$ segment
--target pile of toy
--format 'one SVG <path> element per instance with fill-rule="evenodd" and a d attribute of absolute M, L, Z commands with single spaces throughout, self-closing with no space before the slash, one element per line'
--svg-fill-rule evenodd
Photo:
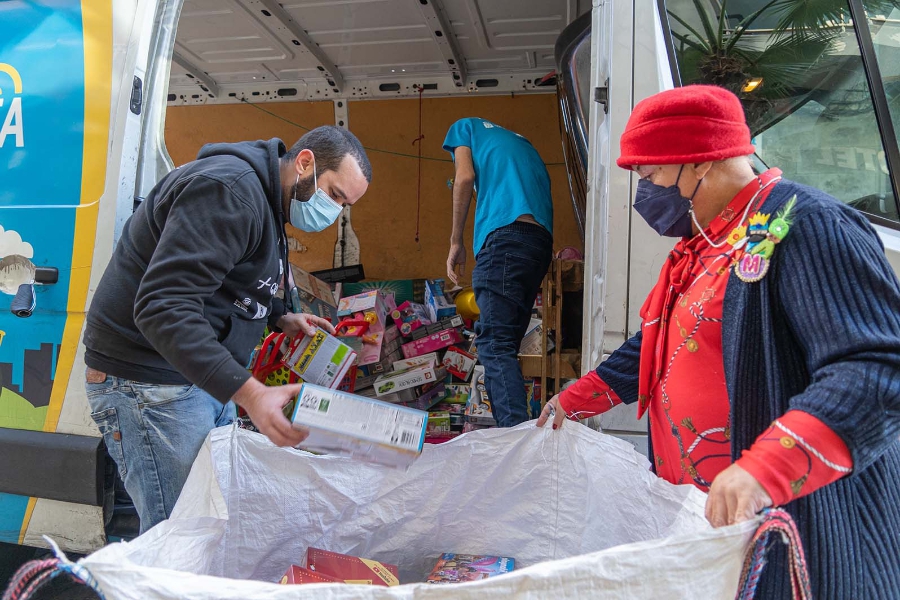
<path fill-rule="evenodd" d="M 336 326 L 335 336 L 320 329 L 314 335 L 290 340 L 282 334 L 271 334 L 258 349 L 252 363 L 254 376 L 265 382 L 276 370 L 285 373 L 275 383 L 305 383 L 297 400 L 285 409 L 295 425 L 312 431 L 302 448 L 316 452 L 349 454 L 392 466 L 407 466 L 421 451 L 423 443 L 442 443 L 468 431 L 496 426 L 491 403 L 484 384 L 484 368 L 478 363 L 473 321 L 458 313 L 457 304 L 464 303 L 463 313 L 471 317 L 471 294 L 456 303 L 441 279 L 399 282 L 380 282 L 331 285 L 292 265 L 292 275 L 296 285 L 293 303 L 304 311 L 326 318 Z M 533 380 L 525 381 L 530 410 L 535 417 L 540 409 L 540 391 Z M 534 319 L 522 347 L 531 347 L 539 336 L 540 320 Z"/>
<path fill-rule="evenodd" d="M 398 570 L 396 565 L 310 547 L 307 551 L 303 566 L 291 565 L 280 580 L 280 584 L 339 583 L 390 586 L 400 585 Z M 514 558 L 463 554 L 444 553 L 437 560 L 433 569 L 424 582 L 431 584 L 449 584 L 476 581 L 511 572 L 516 567 Z"/>

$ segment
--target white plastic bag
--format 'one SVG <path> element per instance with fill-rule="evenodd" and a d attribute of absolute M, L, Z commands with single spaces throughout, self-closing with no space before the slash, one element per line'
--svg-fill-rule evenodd
<path fill-rule="evenodd" d="M 705 495 L 691 486 L 674 486 L 652 475 L 646 460 L 627 443 L 570 422 L 560 430 L 537 429 L 531 421 L 515 428 L 477 431 L 438 446 L 427 445 L 422 455 L 406 473 L 337 457 L 315 456 L 296 450 L 275 448 L 265 437 L 232 427 L 213 430 L 202 448 L 171 518 L 129 543 L 111 545 L 82 560 L 110 599 L 309 598 L 485 598 L 501 595 L 528 598 L 709 598 L 734 598 L 745 551 L 758 520 L 714 531 L 703 518 Z M 399 565 L 401 583 L 422 582 L 442 552 L 514 556 L 517 568 L 512 574 L 473 583 L 448 585 L 408 585 L 392 588 L 338 584 L 283 586 L 276 583 L 291 563 L 301 565 L 309 545 Z"/>

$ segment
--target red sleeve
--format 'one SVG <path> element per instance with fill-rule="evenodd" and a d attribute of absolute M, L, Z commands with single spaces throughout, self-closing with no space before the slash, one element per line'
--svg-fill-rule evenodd
<path fill-rule="evenodd" d="M 775 506 L 785 505 L 792 500 L 809 494 L 850 473 L 853 467 L 852 457 L 845 443 L 836 433 L 816 417 L 799 410 L 791 410 L 774 422 L 771 427 L 760 435 L 750 449 L 743 452 L 741 457 L 736 463 L 746 470 L 760 483 L 770 496 Z"/>
<path fill-rule="evenodd" d="M 612 389 L 602 381 L 595 371 L 592 371 L 561 392 L 559 400 L 560 406 L 569 419 L 584 419 L 605 412 L 622 402 Z"/>

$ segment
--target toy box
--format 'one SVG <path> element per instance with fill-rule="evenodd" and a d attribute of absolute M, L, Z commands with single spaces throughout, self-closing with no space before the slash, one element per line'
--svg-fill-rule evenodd
<path fill-rule="evenodd" d="M 450 414 L 447 412 L 431 412 L 429 414 L 426 432 L 426 437 L 440 437 L 448 435 L 450 432 Z"/>
<path fill-rule="evenodd" d="M 519 354 L 530 355 L 542 355 L 541 342 L 543 326 L 541 319 L 531 319 L 519 349 Z M 547 343 L 547 352 L 553 350 L 554 345 L 553 341 L 548 338 Z"/>
<path fill-rule="evenodd" d="M 471 385 L 465 384 L 448 384 L 446 387 L 446 393 L 444 401 L 448 403 L 466 405 L 472 392 Z"/>
<path fill-rule="evenodd" d="M 425 283 L 425 296 L 424 298 L 429 317 L 432 322 L 436 322 L 443 318 L 452 316 L 456 314 L 456 306 L 447 299 L 444 293 L 443 285 L 444 279 L 437 279 L 435 280 L 427 280 Z"/>
<path fill-rule="evenodd" d="M 407 369 L 383 374 L 376 380 L 374 385 L 377 396 L 381 396 L 407 389 L 421 386 L 430 383 L 434 383 L 437 381 L 434 368 L 428 365 L 421 365 Z"/>
<path fill-rule="evenodd" d="M 359 374 L 363 376 L 376 376 L 395 369 L 393 366 L 396 361 L 401 360 L 403 356 L 402 352 L 398 348 L 398 350 L 385 356 L 378 361 L 365 365 L 360 365 L 358 368 Z"/>
<path fill-rule="evenodd" d="M 304 336 L 291 342 L 285 352 L 283 361 L 291 370 L 305 382 L 329 388 L 337 387 L 344 378 L 356 358 L 356 354 L 351 348 L 319 327 L 313 336 Z"/>
<path fill-rule="evenodd" d="M 472 392 L 466 405 L 466 420 L 471 423 L 477 425 L 492 426 L 497 425 L 492 412 L 492 405 L 484 384 L 484 367 L 479 365 L 473 371 Z"/>
<path fill-rule="evenodd" d="M 407 301 L 399 305 L 390 315 L 403 336 L 409 336 L 413 331 L 421 327 L 432 323 L 425 305 L 414 303 Z"/>
<path fill-rule="evenodd" d="M 457 315 L 453 315 L 442 319 L 436 322 L 414 330 L 408 337 L 413 340 L 417 340 L 447 329 L 464 327 L 465 323 L 461 316 Z"/>
<path fill-rule="evenodd" d="M 456 414 L 461 415 L 465 415 L 465 403 L 453 403 L 447 402 L 446 398 L 444 398 L 429 409 L 436 411 L 448 412 L 452 415 Z"/>
<path fill-rule="evenodd" d="M 415 402 L 411 403 L 410 406 L 419 410 L 427 411 L 437 404 L 443 401 L 446 391 L 446 386 L 442 381 L 431 386 L 424 386 Z"/>
<path fill-rule="evenodd" d="M 398 305 L 407 301 L 419 303 L 424 303 L 424 279 L 406 280 L 361 281 L 343 284 L 343 291 L 344 295 L 352 295 L 374 290 L 380 290 L 386 296 L 390 294 L 394 295 L 395 301 Z"/>
<path fill-rule="evenodd" d="M 421 454 L 427 422 L 427 412 L 305 383 L 300 389 L 292 418 L 295 427 L 308 429 L 310 434 L 299 447 L 315 452 L 347 455 L 371 462 L 399 468 L 406 468 Z"/>
<path fill-rule="evenodd" d="M 474 356 L 452 345 L 446 352 L 442 362 L 448 372 L 463 381 L 468 381 L 474 367 L 476 360 Z"/>
<path fill-rule="evenodd" d="M 280 584 L 302 584 L 325 583 L 346 583 L 343 579 L 316 572 L 303 567 L 291 565 L 280 581 Z"/>
<path fill-rule="evenodd" d="M 402 350 L 404 357 L 409 358 L 432 352 L 437 351 L 462 341 L 462 337 L 460 333 L 457 329 L 445 329 L 445 330 L 435 333 L 423 338 L 402 344 Z"/>
<path fill-rule="evenodd" d="M 307 550 L 306 567 L 311 571 L 337 578 L 351 584 L 364 584 L 386 586 L 399 586 L 398 571 L 397 566 L 372 560 L 323 550 L 311 547 Z"/>
<path fill-rule="evenodd" d="M 292 263 L 290 265 L 292 277 L 297 288 L 297 293 L 300 305 L 294 310 L 302 310 L 302 312 L 311 313 L 329 320 L 333 324 L 337 322 L 337 302 L 330 286 L 325 282 Z"/>
<path fill-rule="evenodd" d="M 399 370 L 421 365 L 426 365 L 437 366 L 439 363 L 438 354 L 434 352 L 406 359 L 403 359 L 393 362 L 393 370 Z"/>
<path fill-rule="evenodd" d="M 432 584 L 460 583 L 481 580 L 511 572 L 516 567 L 514 558 L 444 553 L 437 562 L 426 582 Z"/>
<path fill-rule="evenodd" d="M 394 404 L 403 404 L 413 407 L 417 401 L 418 397 L 417 389 L 413 388 L 403 390 L 378 396 L 375 391 L 374 387 L 359 391 L 359 395 L 369 398 L 377 399 L 377 400 Z"/>

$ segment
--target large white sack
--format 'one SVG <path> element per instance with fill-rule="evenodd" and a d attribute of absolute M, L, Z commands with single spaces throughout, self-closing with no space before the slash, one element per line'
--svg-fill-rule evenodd
<path fill-rule="evenodd" d="M 650 474 L 646 459 L 625 442 L 570 422 L 557 432 L 528 422 L 515 428 L 477 431 L 437 446 L 428 446 L 407 473 L 337 457 L 319 456 L 273 446 L 265 437 L 232 427 L 212 431 L 196 461 L 172 517 L 130 543 L 113 544 L 82 560 L 110 598 L 139 599 L 278 598 L 461 598 L 506 595 L 541 598 L 552 592 L 556 598 L 725 598 L 734 597 L 747 544 L 758 522 L 712 531 L 703 517 L 704 495 L 692 486 L 674 486 Z M 447 586 L 415 585 L 387 588 L 370 586 L 326 585 L 281 586 L 276 583 L 290 564 L 300 564 L 309 545 L 399 565 L 401 582 L 423 581 L 441 552 L 514 556 L 518 566 L 513 574 L 479 582 Z"/>

